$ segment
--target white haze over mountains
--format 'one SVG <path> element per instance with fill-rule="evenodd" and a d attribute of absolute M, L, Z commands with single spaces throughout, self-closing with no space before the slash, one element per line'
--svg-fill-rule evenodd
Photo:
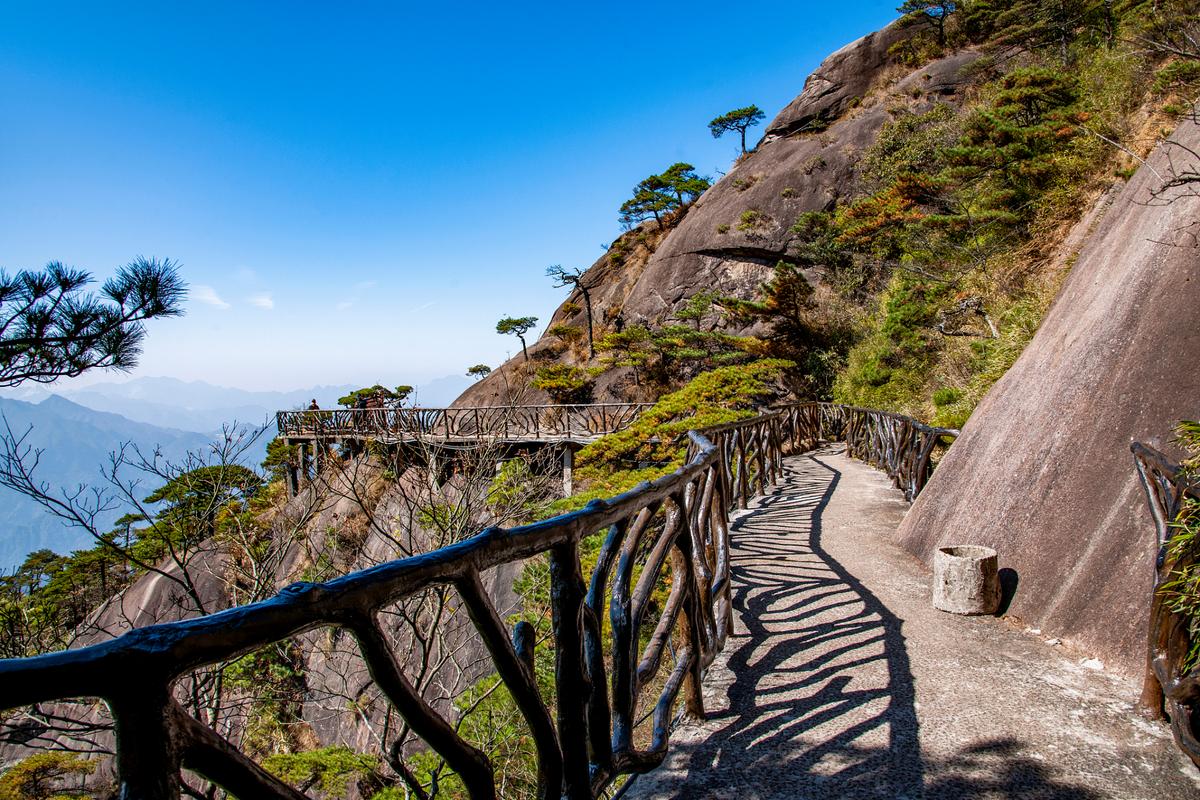
<path fill-rule="evenodd" d="M 78 388 L 30 385 L 0 391 L 0 413 L 16 436 L 29 431 L 28 443 L 42 452 L 37 477 L 54 491 L 75 490 L 80 484 L 102 485 L 102 472 L 111 454 L 129 442 L 150 454 L 158 446 L 169 461 L 181 462 L 188 452 L 205 451 L 227 425 L 265 427 L 264 433 L 242 459 L 257 468 L 275 431 L 274 412 L 307 407 L 314 397 L 323 408 L 336 408 L 336 399 L 361 386 L 323 386 L 285 392 L 248 391 L 195 381 L 187 382 L 171 378 L 139 378 L 123 382 L 98 383 Z M 62 554 L 94 544 L 83 532 L 69 528 L 29 499 L 0 486 L 0 570 L 7 571 L 20 563 L 29 552 L 46 547 Z M 423 406 L 442 406 L 451 403 L 471 381 L 466 377 L 448 376 L 417 387 L 415 401 Z M 128 509 L 118 509 L 101 519 L 106 526 Z M 146 495 L 159 487 L 145 486 Z"/>
<path fill-rule="evenodd" d="M 275 411 L 306 408 L 313 398 L 324 408 L 335 408 L 337 399 L 362 386 L 355 385 L 320 386 L 288 391 L 252 391 L 163 377 L 144 377 L 122 382 L 95 383 L 84 387 L 63 388 L 33 385 L 0 391 L 0 396 L 37 403 L 55 394 L 90 409 L 118 414 L 130 420 L 157 426 L 211 434 L 218 434 L 224 425 L 234 423 L 258 426 L 273 424 Z M 444 406 L 453 401 L 472 381 L 465 376 L 446 376 L 415 387 L 415 403 L 424 406 Z"/>

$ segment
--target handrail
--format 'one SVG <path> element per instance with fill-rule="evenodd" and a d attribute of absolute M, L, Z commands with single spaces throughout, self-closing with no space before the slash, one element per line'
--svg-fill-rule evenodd
<path fill-rule="evenodd" d="M 276 412 L 276 422 L 279 434 L 286 438 L 317 438 L 398 436 L 458 438 L 499 437 L 509 439 L 568 438 L 592 438 L 622 430 L 632 424 L 652 403 L 601 403 L 515 406 L 482 406 L 443 408 L 421 407 L 399 407 L 364 409 L 317 409 Z"/>
<path fill-rule="evenodd" d="M 1147 645 L 1147 666 L 1139 706 L 1150 716 L 1157 718 L 1168 715 L 1176 744 L 1200 767 L 1200 667 L 1185 669 L 1186 660 L 1192 646 L 1192 638 L 1187 619 L 1171 610 L 1161 589 L 1176 567 L 1185 565 L 1168 559 L 1171 531 L 1185 505 L 1185 499 L 1200 500 L 1200 482 L 1155 448 L 1133 441 L 1130 446 L 1154 524 L 1156 540 L 1153 587 Z"/>
<path fill-rule="evenodd" d="M 960 435 L 960 430 L 932 426 L 893 412 L 829 403 L 803 403 L 785 407 L 788 413 L 806 417 L 804 423 L 823 432 L 822 438 L 845 440 L 849 456 L 866 462 L 886 472 L 911 503 L 922 490 L 932 473 L 932 456 L 936 447 L 946 439 L 953 439 Z"/>
<path fill-rule="evenodd" d="M 529 728 L 537 753 L 540 798 L 593 799 L 620 776 L 652 770 L 667 754 L 672 716 L 681 691 L 689 714 L 704 716 L 701 678 L 732 630 L 728 513 L 781 477 L 783 454 L 813 448 L 819 441 L 845 435 L 852 454 L 883 466 L 911 497 L 928 479 L 931 449 L 940 437 L 955 433 L 891 414 L 820 403 L 800 403 L 688 435 L 687 462 L 673 473 L 608 500 L 594 500 L 581 510 L 514 529 L 489 528 L 467 540 L 424 554 L 385 563 L 320 584 L 294 583 L 269 600 L 198 618 L 140 628 L 98 645 L 23 659 L 0 660 L 0 709 L 81 697 L 101 697 L 111 710 L 116 730 L 116 764 L 123 798 L 179 798 L 181 768 L 196 772 L 239 797 L 298 799 L 305 796 L 273 777 L 218 734 L 187 713 L 171 692 L 175 681 L 191 671 L 228 660 L 317 627 L 331 626 L 349 631 L 381 693 L 419 736 L 458 773 L 472 798 L 496 797 L 492 768 L 485 754 L 467 742 L 410 684 L 375 616 L 382 607 L 436 584 L 453 586 Z M 533 629 L 521 621 L 509 633 L 479 577 L 486 569 L 544 554 L 549 555 L 557 705 L 556 720 L 540 695 L 532 670 Z M 633 734 L 643 714 L 643 695 L 669 655 L 673 662 L 652 707 L 653 728 L 648 743 Z M 596 567 L 585 585 L 578 558 L 582 539 L 604 533 Z M 660 609 L 650 598 L 656 584 L 669 575 L 670 593 Z M 610 659 L 603 650 L 605 616 L 613 627 Z M 641 630 L 654 630 L 643 649 Z"/>

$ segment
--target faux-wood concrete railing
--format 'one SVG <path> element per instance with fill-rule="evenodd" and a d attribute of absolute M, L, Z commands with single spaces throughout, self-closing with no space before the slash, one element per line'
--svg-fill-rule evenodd
<path fill-rule="evenodd" d="M 849 456 L 866 462 L 887 473 L 910 502 L 921 492 L 932 473 L 932 456 L 938 445 L 954 439 L 960 434 L 958 430 L 927 425 L 909 417 L 889 412 L 828 403 L 802 403 L 784 407 L 783 412 L 789 416 L 789 429 L 820 430 L 820 438 L 845 441 Z"/>
<path fill-rule="evenodd" d="M 1131 446 L 1136 468 L 1145 490 L 1156 533 L 1156 550 L 1154 564 L 1154 581 L 1148 637 L 1146 674 L 1140 705 L 1149 716 L 1161 719 L 1165 713 L 1169 718 L 1176 744 L 1200 767 L 1200 666 L 1187 670 L 1187 662 L 1195 633 L 1191 631 L 1188 618 L 1172 611 L 1162 588 L 1175 570 L 1190 565 L 1191 555 L 1184 553 L 1174 560 L 1170 552 L 1171 528 L 1176 522 L 1187 498 L 1200 500 L 1200 484 L 1158 450 L 1135 441 Z"/>
<path fill-rule="evenodd" d="M 281 411 L 276 414 L 279 435 L 288 439 L 376 437 L 428 437 L 450 439 L 500 438 L 505 439 L 588 439 L 623 430 L 653 404 L 613 403 L 607 404 L 467 407 L 459 408 L 399 408 Z"/>
<path fill-rule="evenodd" d="M 189 770 L 244 798 L 302 798 L 302 794 L 272 776 L 217 733 L 188 714 L 173 694 L 175 681 L 192 671 L 224 662 L 314 628 L 330 626 L 349 631 L 380 691 L 413 729 L 460 776 L 471 798 L 495 798 L 493 768 L 485 754 L 464 739 L 411 685 L 375 615 L 387 605 L 435 584 L 452 584 L 526 721 L 537 753 L 540 798 L 596 798 L 619 776 L 652 770 L 667 754 L 671 721 L 681 692 L 689 713 L 704 715 L 700 681 L 731 630 L 729 513 L 781 476 L 783 454 L 810 448 L 823 439 L 847 438 L 851 454 L 884 467 L 910 496 L 920 491 L 930 470 L 929 455 L 938 439 L 954 433 L 892 414 L 807 402 L 689 435 L 687 463 L 672 474 L 573 513 L 514 529 L 490 528 L 469 539 L 432 552 L 375 566 L 322 584 L 296 583 L 269 600 L 203 617 L 137 629 L 111 641 L 76 650 L 0 662 L 0 710 L 85 696 L 103 699 L 113 715 L 122 799 L 179 798 L 182 769 Z M 485 591 L 479 575 L 487 569 L 543 554 L 549 556 L 557 719 L 540 694 L 533 673 L 533 628 L 521 621 L 510 632 Z M 596 568 L 585 584 L 579 556 L 582 539 L 604 534 Z M 670 591 L 659 610 L 650 595 L 668 574 Z M 653 729 L 634 735 L 646 703 Z M 604 652 L 604 618 L 612 627 L 611 652 Z M 662 684 L 653 681 L 668 657 L 673 661 Z M 653 631 L 642 647 L 642 629 Z"/>

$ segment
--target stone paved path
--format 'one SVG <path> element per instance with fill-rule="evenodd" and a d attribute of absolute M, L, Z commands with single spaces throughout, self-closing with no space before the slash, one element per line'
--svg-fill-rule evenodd
<path fill-rule="evenodd" d="M 883 474 L 843 456 L 840 446 L 788 459 L 784 484 L 739 516 L 734 529 L 735 634 L 706 677 L 707 721 L 682 724 L 672 737 L 672 753 L 658 770 L 635 781 L 626 798 L 939 798 L 1170 799 L 1200 797 L 1200 775 L 1174 747 L 1166 726 L 1144 721 L 1132 711 L 1138 685 L 1083 665 L 1080 657 L 999 619 L 956 617 L 930 608 L 927 569 L 888 542 L 908 506 Z"/>

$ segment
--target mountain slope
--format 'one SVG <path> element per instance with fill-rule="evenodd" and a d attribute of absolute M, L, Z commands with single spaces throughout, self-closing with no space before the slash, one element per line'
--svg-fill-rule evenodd
<path fill-rule="evenodd" d="M 963 69 L 980 57 L 974 49 L 963 49 L 915 69 L 898 64 L 888 53 L 913 32 L 895 23 L 850 44 L 828 57 L 805 83 L 804 89 L 768 126 L 762 141 L 665 229 L 650 221 L 621 237 L 585 274 L 593 295 L 597 334 L 639 324 L 666 325 L 691 296 L 703 291 L 748 300 L 759 299 L 762 284 L 772 277 L 776 263 L 791 260 L 792 226 L 803 213 L 827 210 L 850 197 L 856 186 L 860 158 L 899 107 L 920 113 L 936 103 L 958 105 L 967 80 Z M 519 377 L 523 362 L 519 355 L 462 394 L 457 405 L 502 403 L 527 382 Z M 597 378 L 595 394 L 597 401 L 629 400 L 627 371 L 614 368 Z M 586 326 L 580 293 L 574 292 L 546 325 Z M 530 347 L 531 358 L 552 360 L 553 337 L 545 335 Z M 809 269 L 804 276 L 821 292 L 822 271 Z M 545 396 L 533 391 L 532 398 L 545 402 Z M 557 360 L 576 361 L 569 352 Z M 732 333 L 751 332 L 734 325 Z"/>
<path fill-rule="evenodd" d="M 52 396 L 37 404 L 0 398 L 0 413 L 11 431 L 19 437 L 28 432 L 26 444 L 41 452 L 36 477 L 54 490 L 72 491 L 82 484 L 97 486 L 104 484 L 103 471 L 110 460 L 110 454 L 126 443 L 133 444 L 149 456 L 157 446 L 168 460 L 180 460 L 187 452 L 206 448 L 213 441 L 203 434 L 159 427 L 131 421 L 119 415 L 95 411 L 56 396 Z M 91 543 L 84 533 L 69 528 L 32 501 L 6 488 L 0 488 L 0 570 L 19 564 L 33 550 L 47 548 L 64 553 Z M 118 511 L 101 515 L 102 523 L 107 526 L 122 513 Z M 146 486 L 146 495 L 158 486 Z"/>
<path fill-rule="evenodd" d="M 1077 643 L 1129 673 L 1140 669 L 1152 535 L 1127 449 L 1130 436 L 1161 444 L 1179 419 L 1197 417 L 1197 298 L 1194 201 L 1150 202 L 1149 185 L 1169 173 L 1162 152 L 1127 185 L 1141 155 L 1178 123 L 1179 105 L 1154 77 L 1164 61 L 1082 25 L 1065 30 L 1062 50 L 1014 47 L 1003 35 L 958 38 L 954 50 L 913 69 L 901 55 L 914 29 L 896 23 L 832 54 L 769 126 L 762 141 L 700 198 L 661 228 L 650 222 L 624 235 L 587 273 L 600 332 L 640 323 L 658 327 L 673 321 L 686 300 L 701 291 L 755 301 L 780 262 L 799 265 L 823 313 L 855 317 L 853 346 L 834 356 L 833 399 L 921 416 L 957 428 L 984 399 L 902 531 L 906 547 L 927 561 L 934 547 L 951 542 L 996 543 L 1004 565 L 1019 573 L 1013 612 Z M 937 106 L 949 119 L 947 142 L 899 165 L 889 184 L 873 185 L 864 161 L 932 129 L 896 125 Z M 829 211 L 832 249 L 872 277 L 846 290 L 832 261 L 801 262 L 794 222 L 813 211 Z M 502 401 L 528 382 L 530 370 L 518 357 L 460 397 L 461 405 Z M 597 400 L 628 399 L 628 370 L 607 369 L 594 380 Z M 562 352 L 551 334 L 529 348 L 535 363 L 586 363 L 577 348 Z M 1199 149 L 1192 121 L 1168 150 L 1180 171 Z M 577 292 L 555 314 L 551 324 L 585 325 Z M 1118 197 L 1099 223 L 1094 201 L 1108 190 Z M 1133 37 L 1145 20 L 1133 13 L 1119 22 Z M 761 335 L 763 330 L 733 319 L 730 333 Z M 1040 330 L 1046 310 L 1068 273 L 1070 279 Z"/>
<path fill-rule="evenodd" d="M 1176 421 L 1200 416 L 1200 278 L 1193 231 L 1200 216 L 1200 196 L 1180 191 L 1172 202 L 1153 201 L 1151 191 L 1187 151 L 1200 152 L 1200 126 L 1188 120 L 1115 197 L 1092 230 L 1062 290 L 1029 346 L 978 407 L 900 528 L 901 544 L 924 560 L 938 547 L 967 541 L 997 548 L 1002 565 L 1016 570 L 1018 582 L 1009 611 L 1050 635 L 1071 639 L 1108 663 L 1134 675 L 1143 669 L 1155 541 L 1154 528 L 1129 450 L 1131 438 L 1171 451 L 1171 431 Z"/>

